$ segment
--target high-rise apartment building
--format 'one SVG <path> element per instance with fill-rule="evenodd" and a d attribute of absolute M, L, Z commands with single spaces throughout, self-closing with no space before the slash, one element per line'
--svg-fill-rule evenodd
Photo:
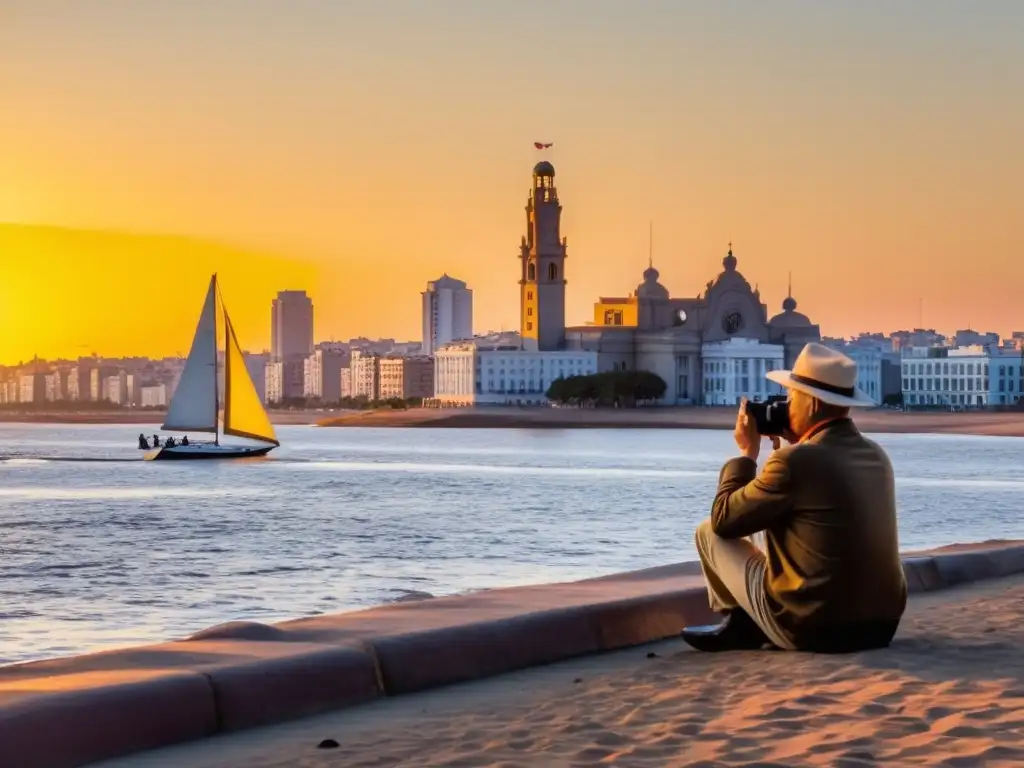
<path fill-rule="evenodd" d="M 378 400 L 380 396 L 380 357 L 376 355 L 365 354 L 357 350 L 352 352 L 350 366 L 350 378 L 351 396 L 355 398 L 364 398 L 371 401 Z"/>
<path fill-rule="evenodd" d="M 156 385 L 144 386 L 140 388 L 140 405 L 144 408 L 165 408 L 169 402 L 168 397 L 168 389 L 166 384 L 161 383 Z"/>
<path fill-rule="evenodd" d="M 272 361 L 266 364 L 265 371 L 265 403 L 269 405 L 302 398 L 304 394 L 304 367 L 305 359 L 293 357 L 287 360 L 279 361 Z"/>
<path fill-rule="evenodd" d="M 428 283 L 426 291 L 422 292 L 422 355 L 432 355 L 436 349 L 454 341 L 472 338 L 472 292 L 464 282 L 444 274 L 441 278 Z"/>
<path fill-rule="evenodd" d="M 19 380 L 19 393 L 18 402 L 25 403 L 39 403 L 44 401 L 45 397 L 46 379 L 46 375 L 40 372 L 22 375 Z"/>
<path fill-rule="evenodd" d="M 342 397 L 341 390 L 341 371 L 348 365 L 348 355 L 335 351 L 321 349 L 317 350 L 304 361 L 304 397 L 308 399 L 317 399 L 325 403 L 332 403 L 338 401 Z"/>
<path fill-rule="evenodd" d="M 280 291 L 272 303 L 272 328 L 271 332 L 272 344 L 271 353 L 274 360 L 283 360 L 298 357 L 305 358 L 314 352 L 313 302 L 304 291 Z"/>
<path fill-rule="evenodd" d="M 118 368 L 110 365 L 101 365 L 90 370 L 90 400 L 96 402 L 108 400 L 108 394 L 104 387 L 104 381 L 118 373 Z"/>
<path fill-rule="evenodd" d="M 81 360 L 78 365 L 72 368 L 69 374 L 68 381 L 68 399 L 82 402 L 91 400 L 91 375 L 92 367 L 90 362 Z"/>
<path fill-rule="evenodd" d="M 68 388 L 69 370 L 66 368 L 59 368 L 46 375 L 45 388 L 45 399 L 49 402 L 68 400 Z"/>
<path fill-rule="evenodd" d="M 394 398 L 406 399 L 413 398 L 429 398 L 433 396 L 434 374 L 434 362 L 433 358 L 423 356 L 409 357 L 390 356 L 380 358 L 378 367 L 379 373 L 379 398 L 383 400 Z"/>

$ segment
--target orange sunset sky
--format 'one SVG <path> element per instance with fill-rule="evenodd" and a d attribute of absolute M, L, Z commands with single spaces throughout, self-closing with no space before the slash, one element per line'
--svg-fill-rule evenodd
<path fill-rule="evenodd" d="M 776 312 L 790 271 L 799 306 L 831 336 L 915 326 L 922 301 L 924 324 L 946 331 L 1024 329 L 1019 309 L 1024 278 L 1024 144 L 1024 4 L 1012 0 L 863 2 L 625 0 L 376 0 L 372 3 L 343 0 L 2 0 L 0 9 L 0 222 L 0 364 L 39 356 L 186 352 L 210 271 L 218 269 L 242 344 L 257 349 L 269 344 L 269 304 L 276 289 L 306 288 L 315 300 L 318 339 L 368 335 L 419 338 L 419 291 L 445 271 L 473 287 L 477 330 L 516 327 L 517 252 L 536 141 L 551 141 L 569 248 L 568 321 L 583 323 L 598 295 L 624 295 L 635 287 L 646 264 L 648 222 L 654 220 L 654 260 L 673 295 L 696 295 L 717 272 L 730 239 L 743 272 Z"/>

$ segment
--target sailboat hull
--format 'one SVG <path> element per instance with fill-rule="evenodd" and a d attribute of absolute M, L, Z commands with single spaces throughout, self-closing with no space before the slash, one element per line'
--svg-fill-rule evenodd
<path fill-rule="evenodd" d="M 186 446 L 178 445 L 170 447 L 162 447 L 144 455 L 145 460 L 153 461 L 158 460 L 217 460 L 250 458 L 264 456 L 277 446 L 271 445 L 250 447 L 234 446 L 222 446 L 200 443 Z"/>

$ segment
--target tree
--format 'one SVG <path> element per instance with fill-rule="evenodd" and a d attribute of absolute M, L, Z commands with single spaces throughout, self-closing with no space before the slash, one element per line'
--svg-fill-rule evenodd
<path fill-rule="evenodd" d="M 569 388 L 566 379 L 560 376 L 551 382 L 545 394 L 550 401 L 562 404 L 569 402 Z"/>
<path fill-rule="evenodd" d="M 585 375 L 579 375 L 555 379 L 548 388 L 546 395 L 550 401 L 560 404 L 571 404 L 582 405 L 588 403 L 606 406 L 635 406 L 638 401 L 656 400 L 663 397 L 668 385 L 658 375 L 647 371 L 612 371 Z"/>
<path fill-rule="evenodd" d="M 633 388 L 634 397 L 638 400 L 654 400 L 661 399 L 664 395 L 667 389 L 667 384 L 662 378 L 653 372 L 645 371 L 638 371 L 636 375 Z"/>

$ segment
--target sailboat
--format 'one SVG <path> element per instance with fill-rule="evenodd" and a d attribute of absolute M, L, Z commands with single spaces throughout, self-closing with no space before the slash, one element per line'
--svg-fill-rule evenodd
<path fill-rule="evenodd" d="M 145 460 L 170 460 L 227 459 L 263 456 L 279 445 L 274 429 L 249 374 L 229 316 L 219 290 L 217 275 L 213 274 L 211 280 L 190 351 L 162 427 L 164 431 L 192 433 L 213 433 L 213 443 L 192 442 L 157 448 L 144 455 Z M 219 317 L 223 319 L 224 343 L 224 365 L 223 434 L 258 441 L 261 445 L 221 445 L 218 424 L 221 406 L 218 382 L 219 376 Z"/>

